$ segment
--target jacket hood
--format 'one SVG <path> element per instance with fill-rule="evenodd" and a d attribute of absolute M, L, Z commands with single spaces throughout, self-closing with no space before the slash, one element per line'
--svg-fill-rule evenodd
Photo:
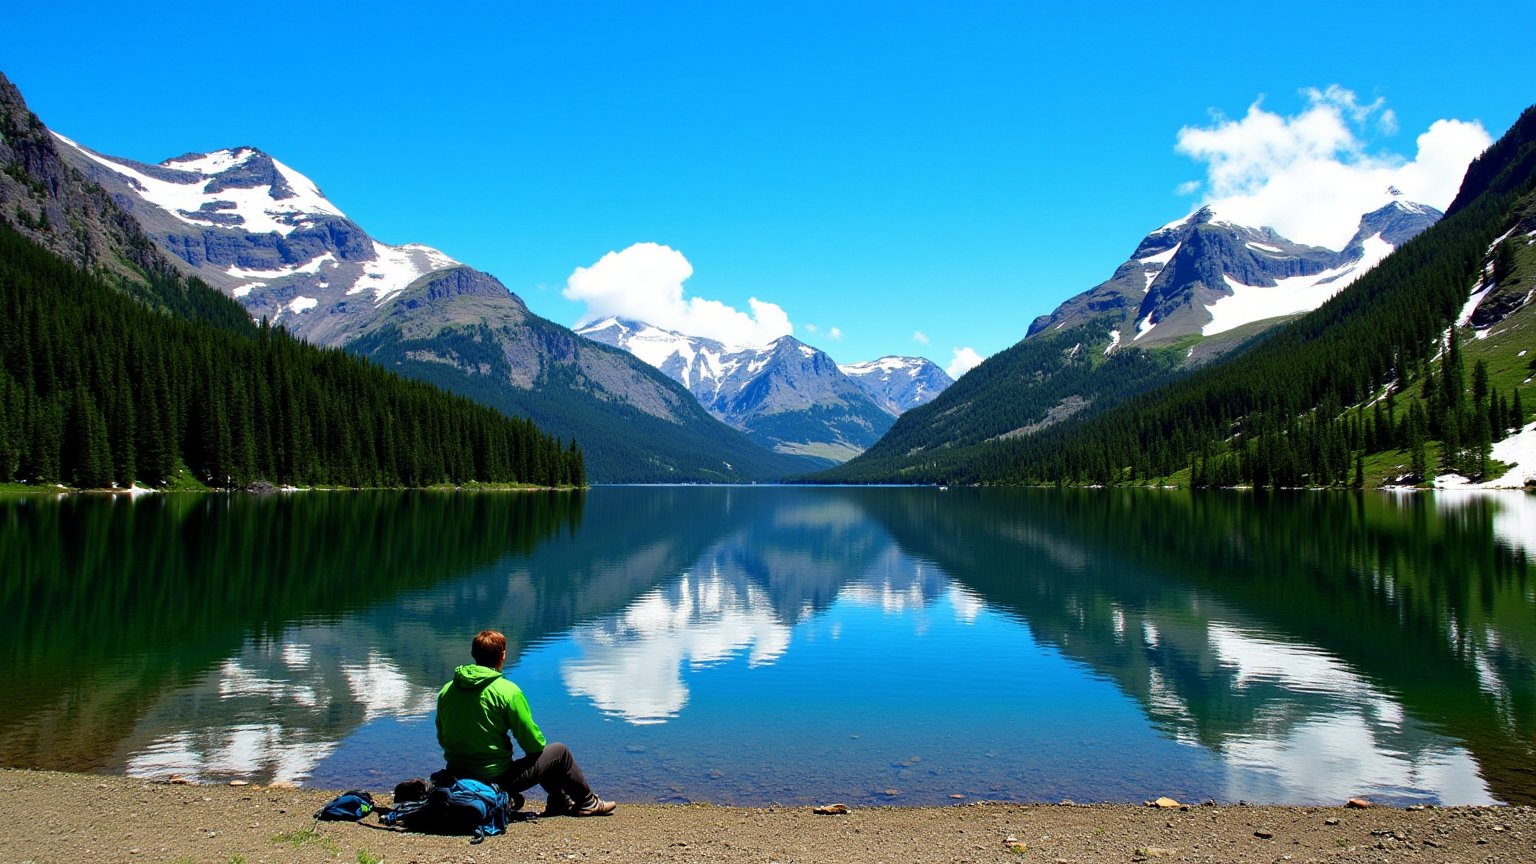
<path fill-rule="evenodd" d="M 494 669 L 474 664 L 458 666 L 454 674 L 453 682 L 455 686 L 471 690 L 479 690 L 493 681 L 502 677 L 502 672 Z"/>

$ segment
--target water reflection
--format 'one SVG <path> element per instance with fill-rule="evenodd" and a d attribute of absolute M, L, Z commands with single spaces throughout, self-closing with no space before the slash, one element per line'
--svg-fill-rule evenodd
<path fill-rule="evenodd" d="M 624 612 L 576 627 L 571 636 L 582 657 L 562 664 L 562 676 L 570 694 L 589 698 L 600 710 L 637 724 L 660 723 L 676 715 L 688 702 L 688 689 L 681 676 L 683 666 L 695 670 L 719 664 L 745 651 L 750 667 L 772 664 L 789 647 L 791 627 L 778 619 L 764 591 L 740 578 L 729 578 L 716 569 L 701 575 L 688 574 L 665 588 L 658 588 L 638 599 Z"/>
<path fill-rule="evenodd" d="M 214 780 L 232 777 L 259 777 L 273 781 L 302 782 L 351 730 L 382 717 L 424 714 L 434 709 L 436 690 L 410 680 L 398 663 L 373 646 L 349 642 L 337 628 L 307 626 L 289 629 L 280 640 L 248 641 L 236 656 L 228 658 L 198 680 L 161 700 L 142 719 L 120 749 L 129 774 L 150 777 L 181 774 L 193 780 Z"/>
<path fill-rule="evenodd" d="M 960 494 L 928 507 L 877 507 L 902 543 L 934 558 L 947 572 L 1026 621 L 1035 635 L 1116 682 L 1169 735 L 1221 754 L 1228 764 L 1260 769 L 1230 774 L 1228 796 L 1257 800 L 1316 800 L 1323 789 L 1374 788 L 1389 794 L 1434 787 L 1448 800 L 1533 800 L 1532 730 L 1536 723 L 1536 609 L 1529 577 L 1527 538 L 1503 534 L 1498 527 L 1520 522 L 1531 505 L 1528 496 L 1461 496 L 1455 501 L 1331 495 L 1256 496 L 1072 492 Z M 1450 745 L 1443 735 L 1465 741 L 1472 754 Z"/>
<path fill-rule="evenodd" d="M 1134 800 L 1152 789 L 1226 800 L 1320 802 L 1362 792 L 1397 801 L 1536 802 L 1536 589 L 1529 572 L 1536 518 L 1531 495 L 1194 495 L 1146 490 L 599 489 L 584 495 L 360 495 L 147 497 L 133 504 L 88 498 L 0 503 L 0 596 L 21 622 L 1 635 L 0 687 L 16 698 L 0 722 L 0 763 L 15 765 L 356 785 L 374 774 L 382 747 L 417 774 L 437 756 L 427 720 L 439 685 L 464 658 L 467 634 L 494 625 L 509 635 L 509 664 L 525 688 L 539 688 L 538 716 L 606 767 L 605 777 L 628 795 L 760 803 L 836 792 L 857 801 L 942 804 L 953 791 L 990 798 Z"/>
<path fill-rule="evenodd" d="M 819 490 L 729 490 L 721 509 L 742 517 L 727 523 L 731 529 L 675 580 L 647 592 L 618 613 L 598 618 L 574 628 L 570 638 L 581 656 L 562 662 L 561 674 L 568 693 L 591 700 L 600 711 L 635 724 L 661 723 L 676 716 L 690 700 L 683 670 L 697 671 L 745 654 L 748 669 L 772 664 L 790 648 L 794 626 L 819 614 L 839 600 L 876 607 L 895 613 L 926 607 L 946 591 L 956 591 L 965 615 L 974 616 L 982 605 L 932 567 L 913 566 L 891 538 L 865 517 L 856 500 L 828 496 Z"/>

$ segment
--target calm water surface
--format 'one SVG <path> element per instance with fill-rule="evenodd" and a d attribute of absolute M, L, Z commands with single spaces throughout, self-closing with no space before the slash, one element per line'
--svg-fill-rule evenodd
<path fill-rule="evenodd" d="M 0 765 L 380 788 L 439 767 L 432 723 L 434 697 L 481 627 L 509 635 L 509 667 L 550 739 L 570 743 L 601 795 L 631 801 L 949 803 L 954 795 L 993 800 L 1139 800 L 1166 794 L 1185 800 L 1331 802 L 1361 794 L 1392 802 L 1536 802 L 1536 498 L 1518 493 L 1464 496 L 742 487 L 738 488 L 602 488 L 571 494 L 312 493 L 287 496 L 147 496 L 135 502 L 88 496 L 0 501 L 0 594 L 10 625 L 0 629 Z"/>

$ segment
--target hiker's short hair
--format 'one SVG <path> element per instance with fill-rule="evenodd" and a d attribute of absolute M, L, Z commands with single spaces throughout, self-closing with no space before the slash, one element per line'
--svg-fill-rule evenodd
<path fill-rule="evenodd" d="M 492 630 L 483 630 L 474 637 L 472 644 L 472 656 L 477 664 L 488 667 L 494 667 L 503 659 L 507 644 L 505 636 L 500 632 Z"/>

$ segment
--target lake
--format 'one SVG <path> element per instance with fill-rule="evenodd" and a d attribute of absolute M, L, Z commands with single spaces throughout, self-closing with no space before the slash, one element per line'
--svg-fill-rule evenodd
<path fill-rule="evenodd" d="M 547 737 L 569 743 L 600 795 L 623 801 L 936 805 L 965 800 L 1136 802 L 1166 794 L 1184 801 L 1334 803 L 1359 795 L 1390 803 L 1536 803 L 1536 495 L 746 487 L 609 487 L 569 493 L 324 492 L 272 495 L 65 496 L 0 499 L 0 598 L 11 625 L 0 629 L 0 765 L 384 790 L 441 766 L 432 723 L 435 696 L 482 627 L 507 633 L 509 676 L 523 688 Z"/>

